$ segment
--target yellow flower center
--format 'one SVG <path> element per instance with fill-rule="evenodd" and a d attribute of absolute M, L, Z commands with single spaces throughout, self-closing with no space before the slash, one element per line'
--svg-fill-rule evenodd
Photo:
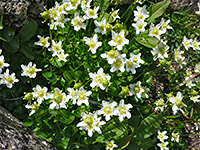
<path fill-rule="evenodd" d="M 161 143 L 161 148 L 165 148 L 166 147 L 164 143 Z"/>
<path fill-rule="evenodd" d="M 94 41 L 90 41 L 89 44 L 90 48 L 94 49 L 96 47 L 96 43 Z"/>
<path fill-rule="evenodd" d="M 114 40 L 115 44 L 116 42 L 118 46 L 119 45 L 123 42 L 123 38 L 120 36 L 116 36 Z"/>
<path fill-rule="evenodd" d="M 80 101 L 81 100 L 85 100 L 87 97 L 84 93 L 80 93 L 79 96 Z"/>
<path fill-rule="evenodd" d="M 159 30 L 157 28 L 153 28 L 152 31 L 153 36 L 154 35 L 158 35 L 159 34 Z"/>
<path fill-rule="evenodd" d="M 134 57 L 133 60 L 136 64 L 139 60 L 137 59 L 139 58 Z"/>
<path fill-rule="evenodd" d="M 139 14 L 138 17 L 141 21 L 144 17 L 144 15 L 143 14 Z"/>
<path fill-rule="evenodd" d="M 140 29 L 140 31 L 143 27 L 143 25 L 144 24 L 141 23 L 137 24 L 138 29 Z"/>
<path fill-rule="evenodd" d="M 122 65 L 122 61 L 119 59 L 118 59 L 114 62 L 114 66 L 117 68 L 120 68 Z"/>
<path fill-rule="evenodd" d="M 0 68 L 4 67 L 3 66 L 3 62 L 1 60 L 0 62 Z"/>
<path fill-rule="evenodd" d="M 112 142 L 108 142 L 107 146 L 109 147 L 107 148 L 113 148 L 113 143 Z"/>
<path fill-rule="evenodd" d="M 93 124 L 94 120 L 92 116 L 88 116 L 84 119 L 84 123 L 85 123 L 90 126 Z"/>
<path fill-rule="evenodd" d="M 126 107 L 122 106 L 121 107 L 120 105 L 118 110 L 121 115 L 126 114 Z"/>
<path fill-rule="evenodd" d="M 181 99 L 177 99 L 176 98 L 175 103 L 177 106 L 178 107 L 180 107 L 182 104 L 182 100 Z"/>
<path fill-rule="evenodd" d="M 99 26 L 99 30 L 104 31 L 104 24 L 102 24 Z"/>
<path fill-rule="evenodd" d="M 107 115 L 112 113 L 112 110 L 110 106 L 106 106 L 104 109 L 104 113 L 107 114 Z"/>
<path fill-rule="evenodd" d="M 73 7 L 77 4 L 78 0 L 70 0 L 71 4 Z"/>
<path fill-rule="evenodd" d="M 184 44 L 187 48 L 189 46 L 189 42 L 187 41 L 185 41 Z"/>
<path fill-rule="evenodd" d="M 88 11 L 89 16 L 94 16 L 95 15 L 95 11 L 91 9 Z"/>
<path fill-rule="evenodd" d="M 128 68 L 133 68 L 134 64 L 132 63 L 134 62 L 128 61 L 127 66 L 128 64 Z"/>
<path fill-rule="evenodd" d="M 31 67 L 28 69 L 28 73 L 31 75 L 32 75 L 36 72 L 35 69 L 36 68 Z"/>
<path fill-rule="evenodd" d="M 75 25 L 76 26 L 82 26 L 82 21 L 79 19 L 77 19 L 74 21 Z"/>
<path fill-rule="evenodd" d="M 135 93 L 139 93 L 140 91 L 140 87 L 139 86 L 135 86 L 133 89 L 133 90 Z"/>
<path fill-rule="evenodd" d="M 57 92 L 56 92 L 53 97 L 53 100 L 58 104 L 62 102 L 63 96 L 61 93 Z"/>
<path fill-rule="evenodd" d="M 196 48 L 198 47 L 196 46 L 198 46 L 196 42 L 193 42 L 193 47 Z"/>
<path fill-rule="evenodd" d="M 44 91 L 39 91 L 38 93 L 39 97 L 43 97 L 44 95 Z"/>
<path fill-rule="evenodd" d="M 32 110 L 38 110 L 39 108 L 38 104 L 32 104 Z"/>
<path fill-rule="evenodd" d="M 118 55 L 118 51 L 117 53 L 115 50 L 111 50 L 108 52 L 108 56 L 113 59 L 114 58 Z"/>
<path fill-rule="evenodd" d="M 12 77 L 8 77 L 7 80 L 10 84 L 14 82 L 13 78 Z"/>
<path fill-rule="evenodd" d="M 47 44 L 47 40 L 44 38 L 40 40 L 41 45 L 44 46 Z"/>
<path fill-rule="evenodd" d="M 162 28 L 165 29 L 167 28 L 167 24 L 165 22 L 162 24 Z"/>

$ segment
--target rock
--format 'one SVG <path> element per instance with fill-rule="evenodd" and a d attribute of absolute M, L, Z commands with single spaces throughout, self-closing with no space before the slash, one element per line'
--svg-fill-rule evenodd
<path fill-rule="evenodd" d="M 38 138 L 32 130 L 25 126 L 24 126 L 22 122 L 21 122 L 17 119 L 5 109 L 4 108 L 0 106 L 0 146 L 0 150 L 55 150 L 55 148 L 49 143 L 45 141 Z"/>
<path fill-rule="evenodd" d="M 47 4 L 47 0 L 1 0 L 0 3 L 0 15 L 3 15 L 3 24 L 11 27 L 14 29 L 18 30 L 27 22 L 33 20 L 37 20 L 38 17 L 39 19 L 40 14 L 45 8 Z"/>

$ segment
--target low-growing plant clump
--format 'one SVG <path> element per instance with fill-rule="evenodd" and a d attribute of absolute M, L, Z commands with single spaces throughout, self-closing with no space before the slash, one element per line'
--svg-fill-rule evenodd
<path fill-rule="evenodd" d="M 5 91 L 0 96 L 4 97 L 11 93 L 14 98 L 24 93 L 23 100 L 14 111 L 23 121 L 26 126 L 30 126 L 39 137 L 53 143 L 57 149 L 105 149 L 109 150 L 116 149 L 159 149 L 163 150 L 172 149 L 187 149 L 190 143 L 186 130 L 186 126 L 193 126 L 197 132 L 200 127 L 199 105 L 200 99 L 199 91 L 200 87 L 200 68 L 199 57 L 200 51 L 199 32 L 199 10 L 188 14 L 189 8 L 179 11 L 170 12 L 170 0 L 155 3 L 148 1 L 135 0 L 131 5 L 119 6 L 120 1 L 82 0 L 64 0 L 56 1 L 54 6 L 41 13 L 44 20 L 38 29 L 37 22 L 32 21 L 23 27 L 16 36 L 9 28 L 2 27 L 1 31 L 2 49 L 0 59 L 0 88 Z M 32 38 L 37 32 L 37 42 Z M 12 34 L 5 37 L 9 30 Z M 197 3 L 198 7 L 200 9 L 200 3 Z"/>

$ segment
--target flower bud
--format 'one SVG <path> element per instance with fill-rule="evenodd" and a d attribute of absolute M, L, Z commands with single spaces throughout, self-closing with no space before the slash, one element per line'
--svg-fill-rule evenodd
<path fill-rule="evenodd" d="M 114 28 L 117 32 L 121 32 L 122 28 L 123 30 L 123 25 L 119 23 L 116 23 L 114 27 Z"/>
<path fill-rule="evenodd" d="M 79 83 L 75 83 L 74 86 L 75 89 L 78 89 L 82 86 L 80 82 Z"/>
<path fill-rule="evenodd" d="M 125 86 L 121 86 L 122 90 L 121 89 L 120 95 L 124 96 L 128 96 L 130 92 L 129 88 L 128 87 L 128 86 L 123 87 Z"/>
<path fill-rule="evenodd" d="M 111 24 L 108 23 L 105 25 L 106 33 L 108 32 L 111 32 L 113 27 L 112 26 Z"/>
<path fill-rule="evenodd" d="M 32 101 L 33 100 L 33 96 L 32 93 L 28 92 L 29 93 L 26 92 L 24 93 L 25 95 L 23 99 L 25 100 Z"/>
<path fill-rule="evenodd" d="M 50 18 L 49 11 L 47 10 L 41 13 L 41 17 L 45 19 L 46 20 Z"/>
<path fill-rule="evenodd" d="M 109 80 L 106 79 L 102 81 L 102 85 L 105 87 L 108 87 L 109 85 Z"/>

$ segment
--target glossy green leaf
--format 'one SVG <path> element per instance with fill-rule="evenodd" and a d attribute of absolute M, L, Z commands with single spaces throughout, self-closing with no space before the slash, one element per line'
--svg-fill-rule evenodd
<path fill-rule="evenodd" d="M 36 34 L 37 28 L 38 26 L 36 21 L 34 20 L 32 21 L 31 21 L 22 28 L 19 32 L 19 37 L 22 42 L 25 42 L 29 40 Z"/>
<path fill-rule="evenodd" d="M 4 27 L 0 32 L 0 39 L 6 42 L 10 42 L 13 38 L 15 34 L 14 30 L 12 28 L 8 27 Z"/>
<path fill-rule="evenodd" d="M 61 110 L 59 116 L 59 121 L 65 124 L 69 124 L 73 122 L 75 118 L 76 117 L 70 114 L 70 113 L 65 110 Z"/>
<path fill-rule="evenodd" d="M 145 34 L 146 35 L 142 35 L 135 38 L 137 42 L 141 44 L 146 47 L 151 48 L 155 48 L 158 44 L 159 40 L 158 40 L 154 37 L 149 36 Z"/>
<path fill-rule="evenodd" d="M 161 122 L 162 124 L 162 117 L 160 115 L 156 115 L 152 114 L 148 116 L 142 120 L 138 128 L 136 128 L 134 134 L 138 136 L 136 137 L 140 139 L 140 138 L 144 139 L 142 138 L 147 138 L 154 134 L 156 131 L 157 133 L 158 127 L 159 129 Z"/>
<path fill-rule="evenodd" d="M 134 139 L 132 140 L 131 141 L 127 148 L 125 149 L 129 150 L 133 150 L 133 148 L 136 150 L 146 150 L 152 146 L 154 142 L 152 139 L 148 138 L 147 139 L 135 140 Z"/>
<path fill-rule="evenodd" d="M 149 7 L 148 11 L 150 12 L 150 17 L 148 18 L 148 22 L 151 22 L 155 19 L 161 16 L 165 11 L 168 7 L 170 3 L 170 0 L 166 0 L 166 1 L 159 2 L 155 4 L 150 7 Z"/>
<path fill-rule="evenodd" d="M 19 38 L 16 36 L 9 42 L 7 42 L 3 41 L 2 44 L 2 48 L 7 51 L 11 53 L 15 53 L 19 50 L 20 44 Z"/>
<path fill-rule="evenodd" d="M 70 141 L 70 138 L 64 136 L 64 135 L 60 133 L 58 134 L 57 134 L 53 140 L 53 144 L 60 150 L 62 150 L 67 149 L 69 141 Z"/>
<path fill-rule="evenodd" d="M 59 61 L 56 61 L 59 59 L 57 58 L 52 57 L 49 61 L 52 65 L 59 68 L 63 66 L 65 63 L 63 63 Z"/>
<path fill-rule="evenodd" d="M 19 49 L 21 53 L 22 52 L 28 59 L 33 60 L 35 59 L 35 56 L 32 50 L 33 48 L 33 42 L 32 41 L 28 41 L 30 42 L 23 43 Z"/>

